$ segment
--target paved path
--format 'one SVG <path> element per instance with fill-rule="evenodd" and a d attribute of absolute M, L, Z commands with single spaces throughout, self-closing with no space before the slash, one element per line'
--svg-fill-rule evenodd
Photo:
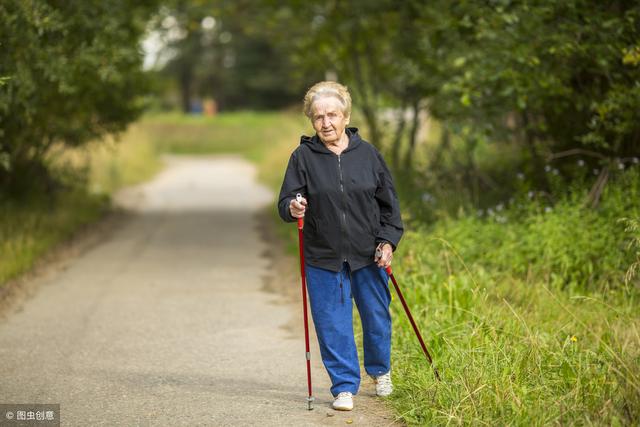
<path fill-rule="evenodd" d="M 252 165 L 234 157 L 199 158 L 170 156 L 167 168 L 150 183 L 120 193 L 119 202 L 136 213 L 109 233 L 104 241 L 71 261 L 65 269 L 41 278 L 35 295 L 0 322 L 0 403 L 61 403 L 62 426 L 195 426 L 252 425 L 271 426 L 292 425 L 388 425 L 391 421 L 388 410 L 373 398 L 371 385 L 366 383 L 356 401 L 357 411 L 339 414 L 329 408 L 328 376 L 320 366 L 317 347 L 312 348 L 317 400 L 314 411 L 307 411 L 303 340 L 298 320 L 300 307 L 284 302 L 281 295 L 264 291 L 263 279 L 269 272 L 270 260 L 261 256 L 268 247 L 259 237 L 255 212 L 273 199 L 271 193 L 255 183 Z"/>

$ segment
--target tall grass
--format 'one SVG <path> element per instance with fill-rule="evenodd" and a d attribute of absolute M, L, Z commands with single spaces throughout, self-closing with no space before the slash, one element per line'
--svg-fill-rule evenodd
<path fill-rule="evenodd" d="M 581 202 L 584 196 L 581 192 L 569 194 L 550 209 L 536 199 L 514 201 L 513 205 L 481 217 L 475 213 L 462 213 L 456 218 L 439 221 L 432 226 L 415 227 L 406 235 L 399 251 L 396 271 L 426 335 L 444 379 L 441 383 L 436 382 L 417 345 L 411 329 L 399 307 L 394 307 L 394 378 L 398 389 L 391 400 L 400 417 L 411 424 L 533 425 L 562 424 L 635 425 L 640 418 L 640 313 L 638 309 L 639 281 L 625 283 L 625 273 L 636 257 L 629 232 L 617 219 L 624 216 L 638 216 L 637 194 L 640 187 L 640 174 L 634 168 L 608 186 L 598 210 L 585 209 Z"/>

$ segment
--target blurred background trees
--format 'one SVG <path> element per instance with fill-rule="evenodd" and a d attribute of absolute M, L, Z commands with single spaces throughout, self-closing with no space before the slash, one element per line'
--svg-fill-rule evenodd
<path fill-rule="evenodd" d="M 577 180 L 590 185 L 589 203 L 595 206 L 610 176 L 638 161 L 640 138 L 640 8 L 635 1 L 570 0 L 563 2 L 494 0 L 486 2 L 417 1 L 315 2 L 256 0 L 149 0 L 142 2 L 112 1 L 69 6 L 60 2 L 7 1 L 0 8 L 2 39 L 0 79 L 0 189 L 19 188 L 20 176 L 29 172 L 53 143 L 77 145 L 103 134 L 122 130 L 146 105 L 198 113 L 208 101 L 211 112 L 241 109 L 276 109 L 298 104 L 306 88 L 320 79 L 336 79 L 350 86 L 367 139 L 389 154 L 391 164 L 407 185 L 428 193 L 425 197 L 442 200 L 454 210 L 461 205 L 478 206 L 494 204 L 511 196 L 520 187 L 532 188 L 551 196 Z M 146 56 L 143 74 L 140 41 L 144 34 Z"/>
<path fill-rule="evenodd" d="M 466 199 L 480 203 L 481 193 L 489 204 L 512 193 L 518 176 L 543 191 L 550 192 L 549 168 L 567 181 L 582 179 L 586 169 L 597 176 L 590 202 L 596 204 L 602 187 L 610 173 L 635 163 L 640 152 L 640 6 L 634 1 L 496 1 L 482 2 L 414 1 L 398 2 L 380 0 L 369 2 L 326 2 L 318 5 L 307 2 L 268 2 L 270 31 L 298 58 L 297 63 L 310 69 L 331 70 L 354 91 L 355 104 L 361 109 L 373 143 L 390 151 L 398 172 L 416 174 L 420 184 L 448 181 L 447 193 L 453 188 Z M 420 147 L 428 153 L 416 153 L 421 111 L 440 124 L 440 141 Z M 497 159 L 488 169 L 478 166 L 483 149 L 509 160 L 506 166 Z M 427 156 L 429 160 L 411 171 L 411 161 L 399 162 Z"/>
<path fill-rule="evenodd" d="M 147 20 L 158 4 L 154 0 L 134 1 L 97 1 L 75 2 L 7 0 L 0 3 L 0 193 L 16 196 L 35 189 L 49 188 L 56 181 L 50 175 L 44 161 L 45 154 L 55 145 L 79 146 L 90 140 L 107 134 L 121 131 L 143 111 L 141 96 L 149 90 L 147 79 L 141 67 L 142 59 L 139 41 L 145 30 Z"/>
<path fill-rule="evenodd" d="M 202 99 L 213 99 L 220 110 L 251 109 L 276 109 L 290 106 L 298 101 L 308 82 L 322 77 L 323 73 L 317 71 L 305 79 L 300 79 L 290 54 L 284 45 L 277 44 L 265 33 L 263 12 L 255 2 L 212 1 L 167 1 L 151 23 L 150 31 L 158 46 L 157 60 L 153 68 L 158 71 L 161 77 L 175 82 L 182 111 L 187 112 L 200 108 Z"/>

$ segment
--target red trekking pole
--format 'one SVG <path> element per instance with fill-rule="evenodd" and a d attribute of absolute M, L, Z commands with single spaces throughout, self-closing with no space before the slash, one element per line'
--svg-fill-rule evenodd
<path fill-rule="evenodd" d="M 435 378 L 440 382 L 440 377 L 437 369 L 434 365 L 430 354 L 419 331 L 407 304 L 394 276 L 390 266 L 385 269 L 390 277 L 403 306 L 404 310 L 407 315 L 415 333 L 419 341 L 424 353 L 432 368 L 434 372 Z"/>
<path fill-rule="evenodd" d="M 310 353 L 309 334 L 307 306 L 307 298 L 306 279 L 304 262 L 303 239 L 303 234 L 304 218 L 298 218 L 297 222 L 298 226 L 299 248 L 302 291 L 303 309 L 305 340 L 307 376 L 308 386 L 308 395 L 307 399 L 308 405 L 308 410 L 313 410 L 313 403 L 314 399 L 312 393 L 311 370 L 310 363 L 311 357 Z M 302 199 L 302 195 L 299 192 L 296 196 L 296 200 L 300 203 Z"/>

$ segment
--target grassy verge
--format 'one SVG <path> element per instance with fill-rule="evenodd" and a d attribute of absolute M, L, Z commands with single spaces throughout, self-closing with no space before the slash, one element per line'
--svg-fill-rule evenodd
<path fill-rule="evenodd" d="M 178 154 L 208 154 L 231 153 L 240 154 L 263 165 L 266 158 L 275 150 L 280 150 L 297 145 L 301 127 L 305 125 L 299 113 L 275 112 L 258 113 L 249 111 L 243 111 L 232 113 L 221 114 L 212 117 L 176 114 L 159 114 L 147 116 L 143 122 L 144 126 L 148 129 L 157 149 L 163 152 Z M 268 168 L 261 168 L 265 173 Z"/>
<path fill-rule="evenodd" d="M 482 215 L 461 213 L 457 218 L 443 219 L 430 226 L 414 225 L 405 237 L 398 255 L 397 272 L 445 380 L 440 383 L 435 381 L 400 306 L 394 306 L 394 365 L 397 390 L 391 401 L 398 414 L 410 424 L 535 425 L 561 424 L 636 425 L 640 416 L 640 330 L 639 289 L 637 279 L 625 280 L 625 273 L 637 258 L 637 229 L 617 219 L 639 217 L 640 170 L 629 170 L 610 183 L 597 210 L 581 206 L 587 191 L 570 193 L 551 208 L 536 198 L 514 201 L 513 205 Z"/>
<path fill-rule="evenodd" d="M 4 201 L 0 207 L 0 280 L 0 286 L 32 268 L 35 262 L 57 244 L 69 238 L 77 230 L 83 226 L 96 221 L 108 211 L 110 194 L 123 186 L 142 181 L 153 175 L 161 166 L 157 153 L 143 124 L 133 126 L 117 141 L 111 138 L 104 141 L 95 142 L 82 149 L 72 150 L 54 150 L 48 160 L 60 178 L 63 188 L 53 194 L 32 194 L 19 201 Z"/>
<path fill-rule="evenodd" d="M 52 199 L 45 197 L 32 197 L 28 200 L 19 202 L 4 202 L 0 208 L 0 275 L 0 287 L 9 280 L 29 270 L 37 260 L 52 247 L 61 241 L 65 240 L 78 228 L 99 218 L 107 206 L 107 198 L 89 195 L 84 190 L 75 190 L 62 193 Z"/>

